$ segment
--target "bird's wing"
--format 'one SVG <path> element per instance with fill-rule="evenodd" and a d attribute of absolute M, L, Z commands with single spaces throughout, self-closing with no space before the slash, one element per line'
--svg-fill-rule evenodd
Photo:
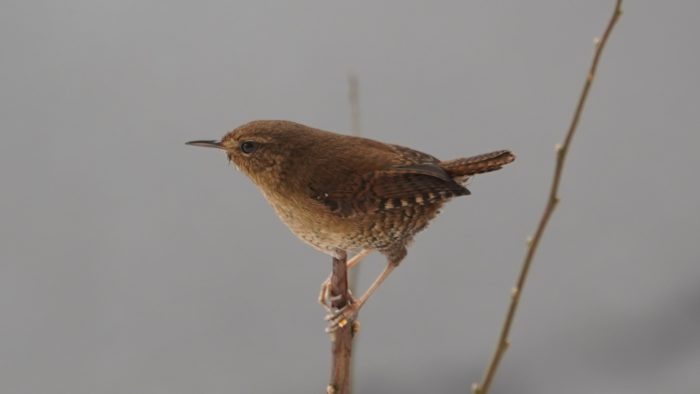
<path fill-rule="evenodd" d="M 360 214 L 397 209 L 410 206 L 431 204 L 444 201 L 452 197 L 470 194 L 467 189 L 455 181 L 436 163 L 425 163 L 393 166 L 340 180 L 324 190 L 324 186 L 319 186 L 316 190 L 312 190 L 312 197 L 324 205 L 333 213 L 343 217 L 348 217 Z"/>

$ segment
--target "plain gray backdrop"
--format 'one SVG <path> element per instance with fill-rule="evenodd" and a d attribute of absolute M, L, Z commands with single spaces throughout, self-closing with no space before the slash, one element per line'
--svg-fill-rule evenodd
<path fill-rule="evenodd" d="M 602 32 L 614 1 L 230 1 L 2 1 L 0 7 L 0 392 L 10 394 L 321 393 L 328 379 L 329 345 L 316 297 L 319 285 L 330 271 L 330 259 L 301 243 L 282 225 L 250 182 L 230 168 L 223 153 L 184 146 L 186 140 L 219 137 L 239 124 L 255 119 L 287 119 L 345 133 L 350 129 L 346 77 L 350 70 L 359 76 L 363 135 L 408 146 L 448 159 L 507 148 L 519 155 L 514 165 L 471 182 L 472 197 L 455 199 L 416 241 L 405 261 L 363 310 L 357 346 L 356 393 L 463 393 L 478 379 L 492 351 L 529 234 L 541 214 L 554 163 L 553 146 L 562 139 L 590 61 L 593 38 Z M 698 145 L 700 1 L 630 1 L 605 53 L 566 170 L 559 207 L 541 244 L 514 328 L 512 342 L 494 386 L 494 393 L 695 393 L 700 386 L 700 202 Z M 385 264 L 377 255 L 364 262 L 360 281 L 366 286 Z"/>

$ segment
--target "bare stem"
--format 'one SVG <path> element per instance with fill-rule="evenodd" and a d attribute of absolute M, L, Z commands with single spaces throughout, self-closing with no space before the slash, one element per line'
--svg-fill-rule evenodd
<path fill-rule="evenodd" d="M 354 135 L 361 135 L 360 115 L 359 94 L 359 81 L 357 75 L 351 72 L 348 76 L 348 97 L 350 105 L 351 123 L 351 130 Z"/>
<path fill-rule="evenodd" d="M 350 106 L 350 110 L 351 130 L 353 135 L 357 136 L 361 135 L 360 113 L 359 92 L 359 81 L 357 75 L 354 73 L 348 73 L 348 98 Z M 352 293 L 357 295 L 357 285 L 360 269 L 359 265 L 349 272 L 349 287 Z M 350 366 L 354 371 L 354 360 L 353 358 Z"/>
<path fill-rule="evenodd" d="M 357 136 L 361 135 L 360 116 L 359 93 L 359 83 L 357 75 L 353 73 L 348 73 L 348 98 L 350 106 L 351 130 L 353 135 Z M 356 293 L 357 280 L 358 280 L 360 267 L 358 266 L 349 272 L 349 285 L 352 292 Z"/>
<path fill-rule="evenodd" d="M 328 394 L 349 394 L 350 392 L 352 342 L 356 328 L 355 322 L 351 322 L 330 333 L 332 345 L 332 362 L 330 382 L 326 389 Z M 333 257 L 333 263 L 330 293 L 332 301 L 331 306 L 337 309 L 341 309 L 347 305 L 349 300 L 347 269 L 346 263 L 347 259 L 345 252 L 339 258 Z"/>
<path fill-rule="evenodd" d="M 622 0 L 616 0 L 614 10 L 604 31 L 603 36 L 595 39 L 595 49 L 593 57 L 588 73 L 569 127 L 563 143 L 556 146 L 556 160 L 555 169 L 546 206 L 537 226 L 534 236 L 528 239 L 526 252 L 517 281 L 511 292 L 511 300 L 492 359 L 487 367 L 480 383 L 475 383 L 472 387 L 473 394 L 487 394 L 502 358 L 509 344 L 509 334 L 530 267 L 541 238 L 559 200 L 558 191 L 567 153 L 576 130 L 591 86 L 594 79 L 600 57 L 611 33 L 622 13 Z"/>

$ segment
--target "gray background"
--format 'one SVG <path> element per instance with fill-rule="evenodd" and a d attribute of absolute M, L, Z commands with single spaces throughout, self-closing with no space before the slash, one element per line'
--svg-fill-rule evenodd
<path fill-rule="evenodd" d="M 562 138 L 590 60 L 593 37 L 601 32 L 614 1 L 244 1 L 225 2 L 4 0 L 0 7 L 0 180 L 0 392 L 5 393 L 322 393 L 328 374 L 329 346 L 316 297 L 318 286 L 330 270 L 330 259 L 297 241 L 278 220 L 249 181 L 230 168 L 223 154 L 184 146 L 184 140 L 219 137 L 237 125 L 259 117 L 289 119 L 340 132 L 350 128 L 346 75 L 351 69 L 360 76 L 363 135 L 452 158 L 508 147 L 519 155 L 515 165 L 471 182 L 472 197 L 455 200 L 410 249 L 408 258 L 364 309 L 357 353 L 357 393 L 463 393 L 479 377 L 494 344 L 528 234 L 541 213 L 553 165 L 553 145 Z M 700 310 L 698 144 L 700 3 L 696 0 L 660 1 L 626 1 L 625 13 L 607 49 L 569 161 L 561 192 L 562 201 L 537 256 L 508 352 L 493 390 L 502 393 L 692 393 L 700 387 Z M 361 281 L 366 285 L 384 263 L 375 255 L 364 264 Z"/>

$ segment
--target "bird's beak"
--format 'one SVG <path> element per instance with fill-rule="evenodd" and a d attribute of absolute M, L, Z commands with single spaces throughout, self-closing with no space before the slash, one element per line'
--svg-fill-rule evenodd
<path fill-rule="evenodd" d="M 220 141 L 212 140 L 197 140 L 193 141 L 186 142 L 187 146 L 188 145 L 203 147 L 222 149 L 226 149 L 224 147 Z"/>

